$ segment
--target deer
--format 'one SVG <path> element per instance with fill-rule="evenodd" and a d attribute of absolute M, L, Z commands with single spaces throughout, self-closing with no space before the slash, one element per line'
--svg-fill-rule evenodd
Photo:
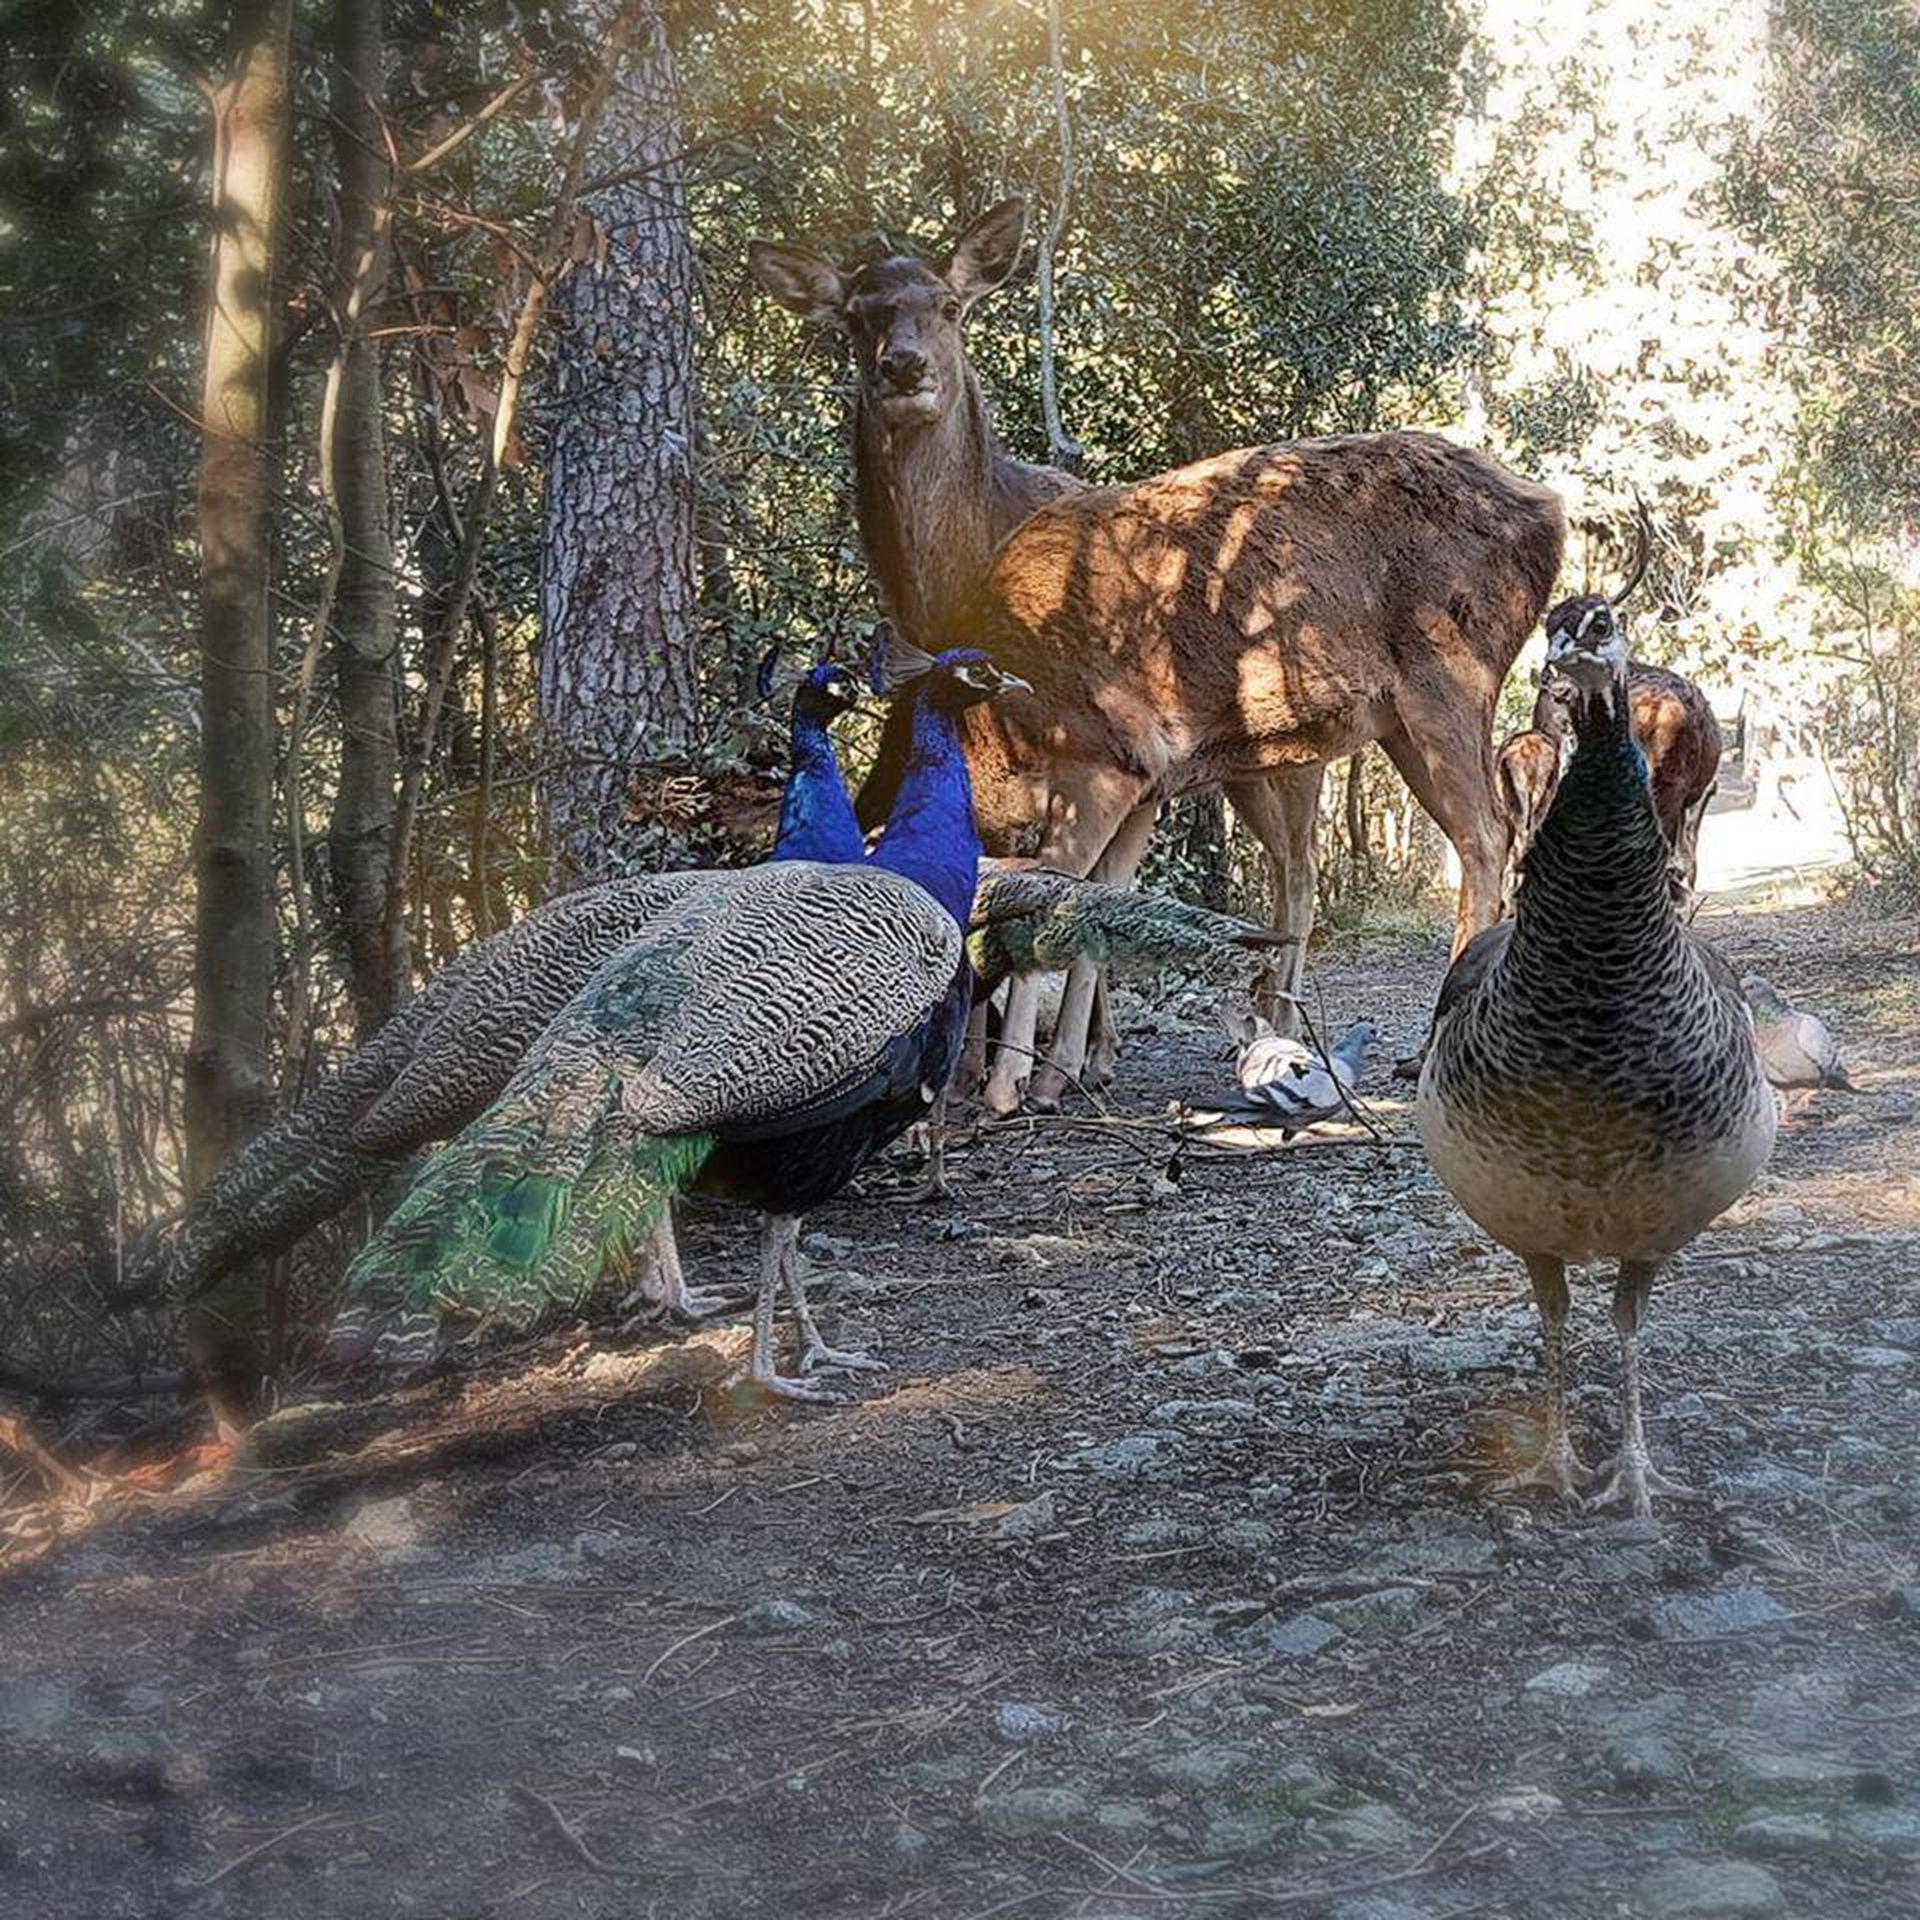
<path fill-rule="evenodd" d="M 997 435 L 964 339 L 969 315 L 1012 275 L 1025 243 L 1026 205 L 1013 197 L 980 214 L 941 262 L 903 253 L 849 268 L 788 242 L 753 241 L 749 269 L 776 303 L 850 343 L 856 368 L 852 429 L 855 515 L 886 614 L 914 646 L 977 645 L 1033 688 L 964 728 L 979 828 L 989 853 L 1033 853 L 1047 864 L 1121 884 L 1133 878 L 1165 801 L 1218 788 L 1262 846 L 1272 871 L 1275 931 L 1292 939 L 1272 1000 L 1292 1031 L 1315 900 L 1313 829 L 1325 765 L 1377 741 L 1457 850 L 1462 874 L 1453 950 L 1497 917 L 1507 845 L 1506 815 L 1496 796 L 1491 725 L 1499 689 L 1557 578 L 1565 532 L 1559 496 L 1436 434 L 1401 432 L 1346 435 L 1238 449 L 1130 485 L 1100 486 L 1010 457 Z M 1069 972 L 1050 1056 L 1033 1083 L 1035 1104 L 1052 1103 L 1079 1069 L 1099 982 L 1091 963 Z M 1019 1108 L 1032 1052 L 1039 987 L 1030 979 L 1012 987 L 984 1104 L 998 1114 Z M 905 765 L 910 723 L 893 716 L 855 805 L 863 824 L 883 817 Z"/>
<path fill-rule="evenodd" d="M 1715 794 L 1725 744 L 1710 702 L 1697 683 L 1667 668 L 1631 658 L 1627 678 L 1633 736 L 1645 757 L 1656 816 L 1671 850 L 1673 887 L 1677 900 L 1690 900 L 1696 890 L 1700 826 Z M 1547 675 L 1539 688 L 1529 730 L 1510 737 L 1499 750 L 1498 771 L 1510 824 L 1509 891 L 1556 788 L 1572 743 L 1564 706 L 1569 693 L 1564 682 Z M 1619 626 L 1618 610 L 1645 578 L 1652 552 L 1652 518 L 1642 502 L 1635 517 L 1635 547 L 1624 582 L 1607 595 L 1583 594 L 1552 609 L 1548 624 L 1574 627 L 1599 620 Z"/>

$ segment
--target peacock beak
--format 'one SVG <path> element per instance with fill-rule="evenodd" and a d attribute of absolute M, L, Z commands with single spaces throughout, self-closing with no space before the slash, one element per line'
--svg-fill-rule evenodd
<path fill-rule="evenodd" d="M 991 697 L 996 699 L 1011 693 L 1031 693 L 1033 690 L 1029 682 L 1018 676 L 1002 672 Z"/>

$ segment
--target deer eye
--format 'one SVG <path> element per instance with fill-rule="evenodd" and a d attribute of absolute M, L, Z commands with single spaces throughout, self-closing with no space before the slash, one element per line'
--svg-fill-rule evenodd
<path fill-rule="evenodd" d="M 939 303 L 939 310 L 943 319 L 950 321 L 958 320 L 961 313 L 961 305 L 956 297 L 943 297 Z"/>

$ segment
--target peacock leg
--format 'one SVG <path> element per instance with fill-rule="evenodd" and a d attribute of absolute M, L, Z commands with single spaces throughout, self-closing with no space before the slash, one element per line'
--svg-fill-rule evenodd
<path fill-rule="evenodd" d="M 789 1248 L 786 1261 L 786 1275 L 796 1323 L 803 1341 L 800 1369 L 804 1375 L 819 1371 L 886 1371 L 886 1363 L 860 1350 L 839 1350 L 828 1345 L 817 1330 L 805 1292 L 803 1262 L 796 1245 Z"/>
<path fill-rule="evenodd" d="M 768 1214 L 763 1232 L 758 1292 L 753 1320 L 751 1349 L 747 1366 L 730 1377 L 730 1382 L 744 1380 L 775 1396 L 811 1402 L 837 1403 L 846 1397 L 822 1384 L 779 1374 L 774 1361 L 774 1314 L 778 1293 L 797 1253 L 798 1220 L 796 1216 Z"/>
<path fill-rule="evenodd" d="M 1543 1330 L 1547 1376 L 1547 1440 L 1535 1464 L 1496 1483 L 1499 1492 L 1544 1487 L 1566 1497 L 1594 1478 L 1574 1449 L 1568 1428 L 1566 1370 L 1566 1321 L 1570 1305 L 1563 1261 L 1552 1257 L 1528 1257 L 1526 1263 Z"/>
<path fill-rule="evenodd" d="M 1652 1465 L 1644 1434 L 1639 1366 L 1639 1333 L 1658 1263 L 1622 1260 L 1616 1284 L 1613 1313 L 1621 1344 L 1622 1372 L 1622 1436 L 1619 1451 L 1610 1464 L 1606 1480 L 1587 1503 L 1594 1508 L 1627 1503 L 1637 1518 L 1651 1517 L 1651 1494 L 1658 1493 L 1682 1500 L 1699 1498 L 1694 1490 L 1662 1474 Z"/>
<path fill-rule="evenodd" d="M 905 1196 L 910 1202 L 922 1203 L 953 1198 L 952 1189 L 947 1179 L 945 1161 L 947 1094 L 942 1092 L 932 1104 L 925 1123 L 927 1150 L 926 1166 L 922 1181 Z"/>
<path fill-rule="evenodd" d="M 689 1321 L 705 1320 L 730 1308 L 737 1296 L 714 1289 L 696 1289 L 688 1287 L 677 1251 L 670 1204 L 664 1207 L 650 1231 L 645 1252 L 641 1285 L 648 1299 L 670 1316 Z"/>

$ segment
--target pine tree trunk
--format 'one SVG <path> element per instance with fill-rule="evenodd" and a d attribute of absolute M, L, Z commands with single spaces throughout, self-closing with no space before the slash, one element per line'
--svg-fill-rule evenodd
<path fill-rule="evenodd" d="M 377 104 L 384 96 L 384 0 L 337 0 L 331 109 L 340 209 L 335 301 L 343 336 L 341 381 L 334 427 L 334 477 L 342 545 L 335 609 L 334 663 L 342 728 L 340 775 L 327 835 L 332 907 L 346 957 L 357 1030 L 363 1040 L 390 1015 L 400 995 L 385 935 L 387 872 L 398 764 L 395 668 L 396 621 L 380 352 L 367 330 L 387 277 L 388 239 L 385 201 L 390 185 Z"/>
<path fill-rule="evenodd" d="M 566 277 L 555 302 L 563 325 L 550 376 L 539 700 L 558 767 L 545 788 L 554 846 L 571 878 L 589 878 L 620 869 L 629 767 L 640 758 L 685 750 L 696 734 L 698 715 L 694 437 L 694 265 L 683 172 L 679 87 L 661 8 L 638 6 L 631 54 L 620 90 L 610 99 L 592 155 L 589 175 L 632 174 L 584 198 L 599 228 L 598 248 Z"/>
<path fill-rule="evenodd" d="M 291 0 L 258 0 L 234 9 L 234 66 L 214 93 L 213 256 L 202 411 L 204 436 L 199 498 L 202 574 L 200 806 L 195 847 L 197 885 L 193 1024 L 185 1087 L 189 1190 L 197 1191 L 232 1151 L 273 1114 L 275 1091 L 268 1057 L 276 944 L 272 834 L 275 749 L 271 607 L 271 480 L 267 450 L 275 252 L 285 149 Z M 263 1370 L 261 1290 L 242 1280 L 198 1302 L 187 1331 L 197 1363 L 223 1412 L 236 1416 L 248 1411 Z"/>

